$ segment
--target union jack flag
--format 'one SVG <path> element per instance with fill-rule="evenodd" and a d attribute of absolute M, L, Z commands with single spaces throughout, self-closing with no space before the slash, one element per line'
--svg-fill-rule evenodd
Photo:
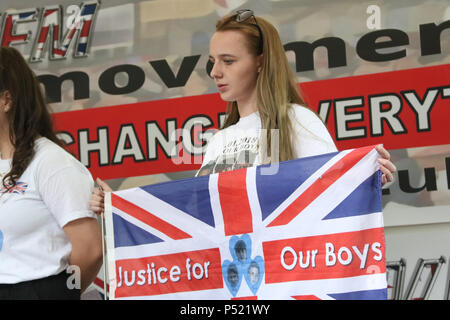
<path fill-rule="evenodd" d="M 384 234 L 381 201 L 381 175 L 377 162 L 378 154 L 373 146 L 361 148 L 307 158 L 281 162 L 275 174 L 267 174 L 271 167 L 266 165 L 108 193 L 105 199 L 106 237 L 110 299 L 316 299 L 387 299 Z"/>
<path fill-rule="evenodd" d="M 23 182 L 17 182 L 16 185 L 8 190 L 2 185 L 0 192 L 3 193 L 5 192 L 17 194 L 24 194 L 28 187 L 28 184 Z"/>

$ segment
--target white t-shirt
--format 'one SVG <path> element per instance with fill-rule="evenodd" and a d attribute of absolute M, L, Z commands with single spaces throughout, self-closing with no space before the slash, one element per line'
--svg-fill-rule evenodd
<path fill-rule="evenodd" d="M 94 183 L 89 171 L 77 160 L 63 149 L 46 138 L 38 138 L 35 143 L 35 155 L 31 162 L 18 181 L 15 187 L 7 193 L 3 193 L 6 189 L 1 184 L 0 195 L 0 283 L 15 283 L 42 278 L 60 273 L 67 268 L 72 246 L 62 228 L 69 222 L 81 218 L 88 217 L 95 218 L 95 214 L 90 211 L 88 204 Z M 0 173 L 4 174 L 10 171 L 11 160 L 0 160 Z"/>
<path fill-rule="evenodd" d="M 262 164 L 259 149 L 261 133 L 261 120 L 258 112 L 255 112 L 245 117 L 241 117 L 237 123 L 224 129 L 220 130 L 208 141 L 207 148 L 203 161 L 202 166 L 196 175 L 202 175 L 237 169 Z M 293 126 L 293 133 L 291 139 L 295 158 L 306 157 L 338 151 L 326 127 L 317 115 L 310 110 L 300 105 L 294 104 L 289 115 Z"/>

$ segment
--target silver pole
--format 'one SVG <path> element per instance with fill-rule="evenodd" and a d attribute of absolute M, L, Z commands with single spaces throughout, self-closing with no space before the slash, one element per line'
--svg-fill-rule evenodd
<path fill-rule="evenodd" d="M 102 239 L 102 243 L 103 263 L 103 275 L 104 295 L 104 299 L 108 301 L 107 288 L 107 255 L 105 245 L 105 229 L 104 216 L 104 212 L 102 212 L 101 215 L 101 219 Z"/>

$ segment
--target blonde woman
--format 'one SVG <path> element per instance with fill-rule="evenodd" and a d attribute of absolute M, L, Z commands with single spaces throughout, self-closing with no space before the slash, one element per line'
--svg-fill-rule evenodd
<path fill-rule="evenodd" d="M 210 42 L 210 76 L 214 79 L 222 99 L 228 102 L 226 120 L 222 129 L 208 142 L 207 149 L 199 175 L 219 172 L 232 169 L 271 162 L 283 161 L 338 151 L 324 124 L 315 113 L 308 109 L 299 94 L 294 76 L 290 68 L 278 33 L 274 26 L 262 18 L 254 16 L 252 10 L 240 10 L 236 14 L 225 17 L 217 22 L 216 31 Z M 383 182 L 392 181 L 395 167 L 389 160 L 389 154 L 381 145 L 376 148 L 383 157 L 379 159 L 383 176 Z"/>
<path fill-rule="evenodd" d="M 278 33 L 274 26 L 262 18 L 254 16 L 252 10 L 240 10 L 234 14 L 223 18 L 216 23 L 216 31 L 210 40 L 209 69 L 211 78 L 215 81 L 221 98 L 228 102 L 226 119 L 223 128 L 216 133 L 208 143 L 202 166 L 196 175 L 204 175 L 272 162 L 276 162 L 338 151 L 324 124 L 316 114 L 306 107 L 298 92 L 294 76 L 290 68 Z M 388 152 L 381 145 L 376 147 L 381 156 L 379 160 L 382 173 L 382 183 L 393 181 L 393 174 L 396 170 Z M 103 192 L 99 189 L 95 189 L 90 202 L 91 209 L 98 214 L 103 211 Z M 106 192 L 111 190 L 106 183 L 98 179 L 99 184 Z"/>

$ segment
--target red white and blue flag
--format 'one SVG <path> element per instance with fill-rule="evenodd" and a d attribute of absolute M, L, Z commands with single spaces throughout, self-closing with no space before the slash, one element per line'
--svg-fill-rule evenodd
<path fill-rule="evenodd" d="M 279 163 L 277 168 L 261 166 L 108 193 L 105 200 L 106 238 L 110 299 L 186 299 L 190 300 L 227 299 L 387 299 L 384 234 L 381 201 L 381 173 L 377 162 L 378 152 L 372 146 Z"/>
<path fill-rule="evenodd" d="M 33 62 L 41 61 L 47 43 L 50 42 L 50 59 L 61 59 L 66 57 L 73 39 L 75 39 L 75 56 L 79 57 L 87 55 L 88 43 L 92 35 L 92 26 L 94 22 L 95 16 L 99 8 L 99 1 L 87 1 L 82 4 L 78 12 L 74 18 L 73 23 L 69 25 L 63 36 L 63 14 L 62 7 L 58 5 L 54 5 L 45 7 L 42 13 L 41 21 L 32 53 L 31 60 Z M 76 36 L 79 31 L 78 39 Z"/>
<path fill-rule="evenodd" d="M 16 184 L 12 187 L 9 189 L 6 187 L 2 185 L 1 185 L 0 189 L 0 193 L 5 193 L 5 192 L 9 193 L 20 194 L 24 194 L 26 191 L 28 187 L 28 183 L 20 182 L 16 182 Z M 10 187 L 11 185 L 12 184 L 7 182 L 7 186 Z"/>

